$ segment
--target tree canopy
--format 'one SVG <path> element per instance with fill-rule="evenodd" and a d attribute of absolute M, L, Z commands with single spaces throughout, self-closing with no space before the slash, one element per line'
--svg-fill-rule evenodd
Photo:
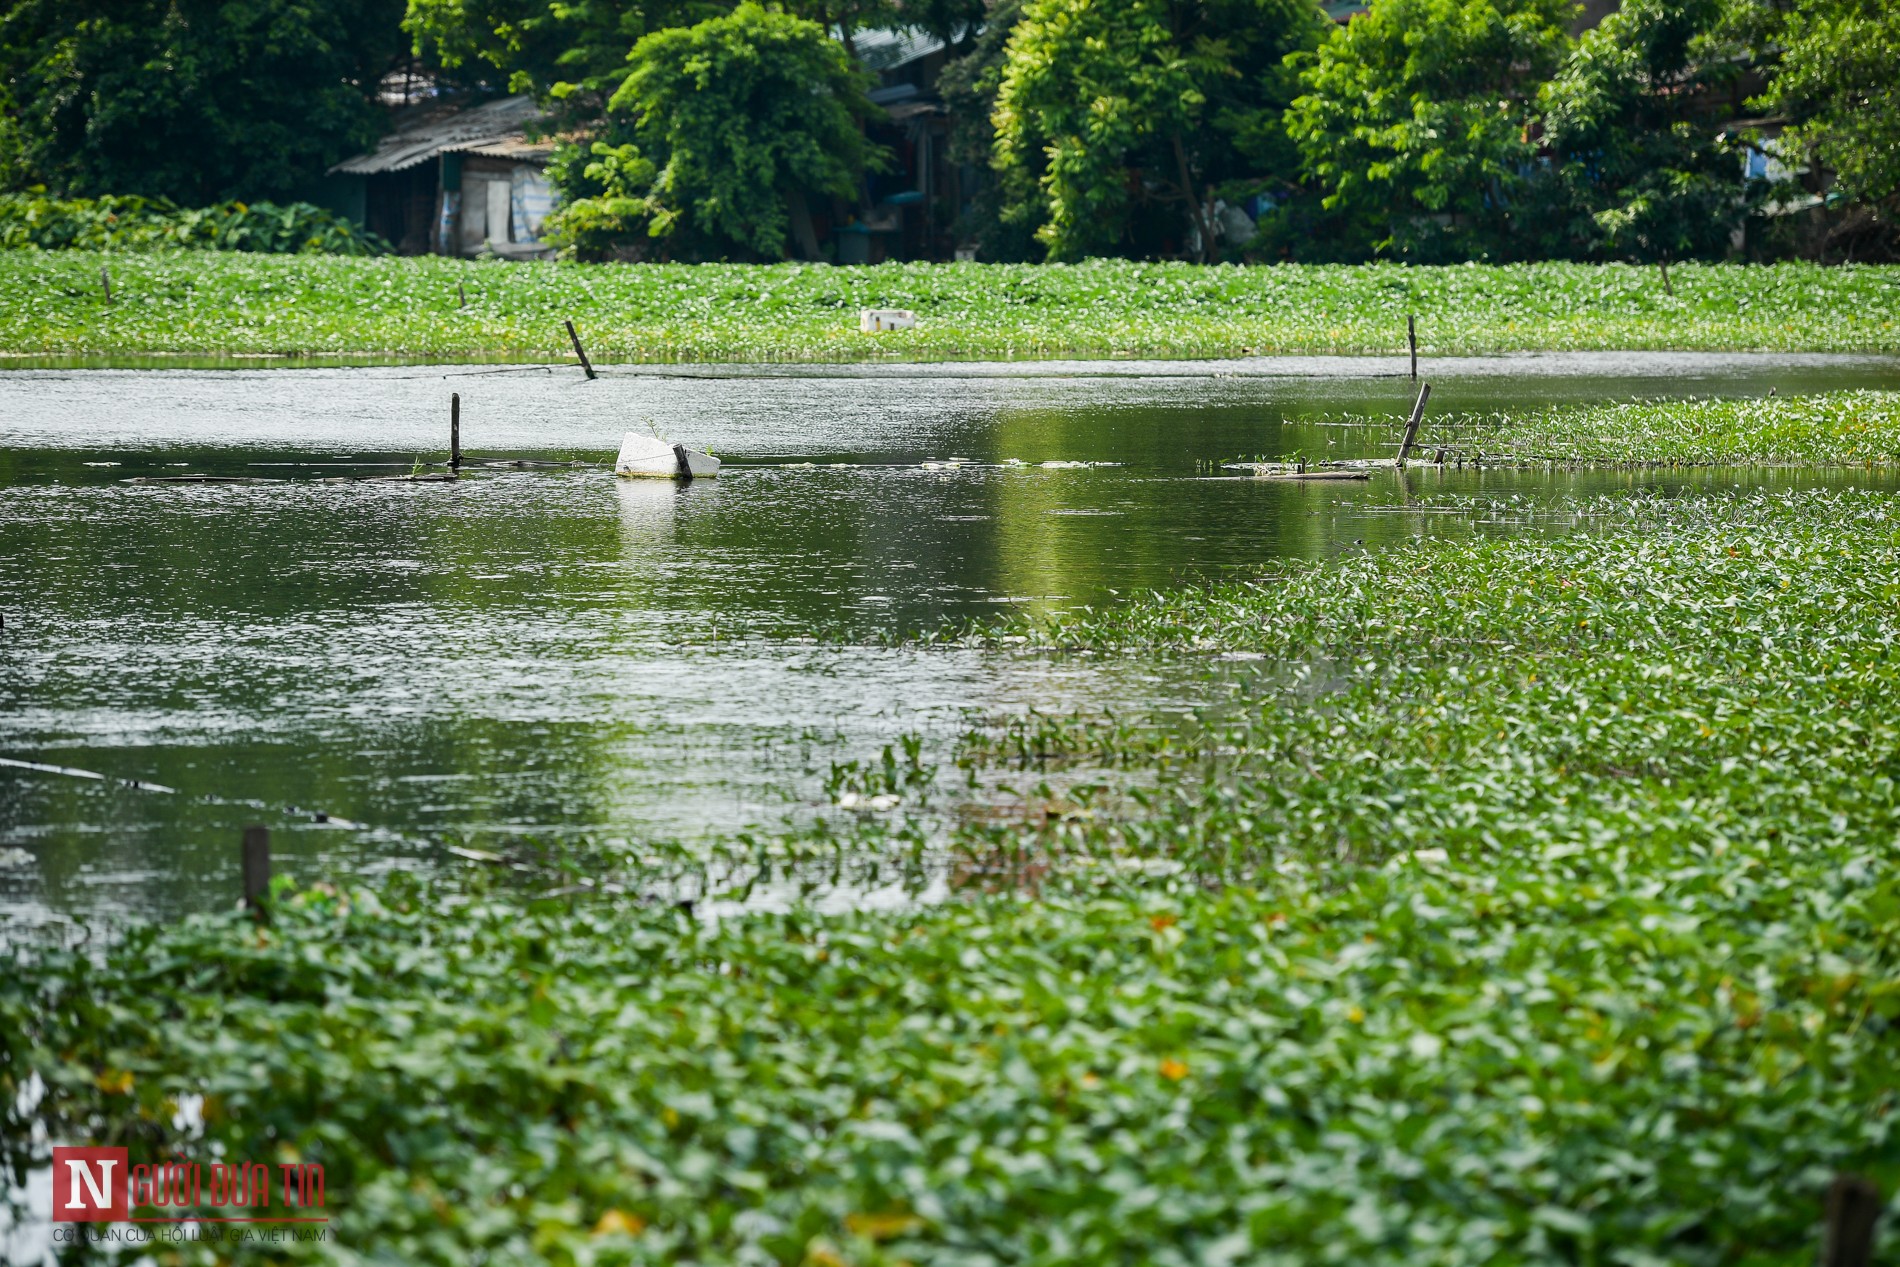
<path fill-rule="evenodd" d="M 1900 195 L 1900 18 L 1890 0 L 1806 0 L 1779 15 L 1785 19 L 1774 33 L 1782 49 L 1779 70 L 1762 103 L 1799 121 L 1788 138 L 1794 151 L 1811 148 L 1819 160 L 1836 173 L 1845 192 L 1870 202 L 1888 202 Z"/>
<path fill-rule="evenodd" d="M 674 239 L 681 253 L 777 259 L 786 250 L 791 206 L 809 196 L 854 198 L 865 169 L 881 161 L 857 122 L 874 109 L 866 97 L 867 76 L 819 24 L 747 1 L 728 15 L 647 35 L 631 51 L 628 73 L 609 104 L 629 140 L 620 147 L 597 141 L 582 175 L 597 187 L 566 210 L 554 229 L 593 253 L 643 227 L 647 236 Z"/>
<path fill-rule="evenodd" d="M 728 7 L 714 0 L 576 0 L 556 4 L 542 0 L 408 0 L 403 26 L 413 39 L 416 52 L 429 63 L 556 102 L 577 96 L 575 104 L 582 117 L 598 111 L 626 75 L 629 49 L 646 34 L 718 15 Z"/>
<path fill-rule="evenodd" d="M 1093 255 L 1339 259 L 1625 258 L 1660 263 L 1728 254 L 1900 257 L 1900 7 L 1889 0 L 1627 0 L 1586 31 L 1575 0 L 1378 0 L 1348 21 L 1332 22 L 1314 0 L 555 0 L 0 0 L 0 190 L 48 186 L 54 196 L 141 195 L 188 205 L 307 196 L 332 162 L 372 144 L 394 121 L 376 88 L 388 70 L 412 66 L 452 101 L 527 91 L 556 116 L 557 234 L 578 254 L 774 257 L 793 239 L 803 255 L 822 251 L 809 226 L 864 213 L 878 119 L 858 55 L 868 31 L 909 28 L 945 42 L 934 83 L 916 55 L 888 86 L 924 94 L 891 142 L 950 162 L 950 174 L 919 176 L 929 250 L 975 241 L 986 258 L 1068 260 Z M 1251 240 L 1235 203 L 1263 215 Z"/>
<path fill-rule="evenodd" d="M 1341 233 L 1362 249 L 1428 260 L 1487 256 L 1508 240 L 1513 206 L 1537 149 L 1529 134 L 1538 85 L 1554 71 L 1569 46 L 1565 26 L 1573 7 L 1569 0 L 1382 0 L 1299 61 L 1302 91 L 1287 114 L 1287 127 L 1328 210 L 1338 214 Z"/>
<path fill-rule="evenodd" d="M 1007 44 L 994 110 L 996 160 L 1014 202 L 1010 215 L 1041 219 L 1038 235 L 1057 259 L 1154 245 L 1156 237 L 1199 238 L 1204 254 L 1214 238 L 1211 210 L 1214 185 L 1265 165 L 1279 164 L 1289 175 L 1293 164 L 1276 121 L 1292 91 L 1286 56 L 1317 44 L 1325 28 L 1317 7 L 1308 0 L 1132 0 L 1108 5 L 1095 0 L 1029 0 Z M 1158 224 L 1149 214 L 1167 208 Z"/>
<path fill-rule="evenodd" d="M 18 0 L 0 11 L 0 101 L 11 117 L 0 142 L 0 175 L 16 186 L 39 182 L 73 195 L 134 194 L 199 206 L 231 198 L 281 198 L 295 195 L 334 162 L 374 142 L 387 123 L 373 96 L 383 72 L 405 54 L 399 26 L 403 0 Z"/>
<path fill-rule="evenodd" d="M 1611 252 L 1665 267 L 1672 260 L 1722 254 L 1741 211 L 1740 165 L 1708 118 L 1712 104 L 1728 103 L 1738 73 L 1718 0 L 1629 0 L 1584 37 L 1541 97 L 1549 140 L 1567 170 L 1567 187 L 1582 201 Z"/>

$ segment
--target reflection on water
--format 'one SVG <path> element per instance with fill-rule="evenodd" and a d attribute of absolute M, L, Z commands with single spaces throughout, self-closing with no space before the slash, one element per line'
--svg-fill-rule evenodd
<path fill-rule="evenodd" d="M 923 732 L 940 754 L 972 714 L 1073 707 L 1193 707 L 1210 689 L 1189 670 L 811 642 L 808 634 L 880 635 L 993 616 L 1014 607 L 1069 605 L 1424 535 L 1507 531 L 1585 491 L 1882 480 L 1816 473 L 1421 474 L 1357 484 L 1283 484 L 1218 476 L 1217 460 L 1239 456 L 1356 456 L 1384 452 L 1411 397 L 1403 380 L 860 377 L 764 379 L 469 377 L 407 371 L 0 375 L 0 754 L 166 783 L 175 794 L 0 767 L 0 851 L 24 850 L 26 864 L 0 868 L 0 921 L 123 909 L 168 913 L 225 902 L 235 890 L 236 836 L 245 821 L 269 821 L 288 870 L 304 878 L 438 864 L 444 838 L 484 844 L 524 835 L 703 840 L 814 813 L 831 761 L 869 755 L 901 731 Z M 600 466 L 476 470 L 458 486 L 318 482 L 352 466 L 383 473 L 441 457 L 448 389 L 463 393 L 464 438 L 480 457 L 579 457 Z M 688 486 L 614 480 L 605 468 L 622 430 L 644 419 L 729 461 L 725 475 Z M 1656 380 L 1485 377 L 1439 384 L 1434 402 L 1483 409 L 1658 391 Z M 269 484 L 130 485 L 124 477 L 185 471 L 272 476 Z M 1800 373 L 1784 365 L 1756 372 L 1738 387 L 1796 389 Z M 1393 417 L 1392 429 L 1315 425 L 1347 412 Z M 1900 376 L 1871 362 L 1855 372 L 1891 386 Z"/>

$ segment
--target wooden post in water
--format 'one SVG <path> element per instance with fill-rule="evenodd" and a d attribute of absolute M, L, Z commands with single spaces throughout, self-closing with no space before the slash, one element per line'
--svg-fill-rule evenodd
<path fill-rule="evenodd" d="M 574 324 L 571 320 L 566 320 L 565 324 L 567 332 L 587 378 L 591 380 L 596 379 L 597 375 L 586 354 L 578 337 Z"/>
<path fill-rule="evenodd" d="M 244 828 L 241 854 L 243 893 L 244 903 L 254 912 L 259 911 L 268 892 L 271 878 L 271 860 L 268 828 L 261 825 L 251 825 Z"/>
<path fill-rule="evenodd" d="M 1397 469 L 1403 470 L 1415 441 L 1431 390 L 1429 383 L 1421 384 L 1420 391 L 1405 430 L 1396 463 Z"/>
<path fill-rule="evenodd" d="M 462 460 L 460 441 L 460 408 L 459 393 L 451 393 L 451 448 L 450 469 L 452 473 L 458 473 Z"/>
<path fill-rule="evenodd" d="M 1821 1267 L 1868 1267 L 1872 1260 L 1876 1223 L 1882 1209 L 1879 1191 L 1874 1183 L 1858 1176 L 1840 1175 L 1835 1180 L 1827 1195 L 1823 1245 L 1819 1261 Z"/>
<path fill-rule="evenodd" d="M 1410 353 L 1410 377 L 1412 381 L 1416 382 L 1418 378 L 1418 357 L 1415 316 L 1408 313 L 1408 342 Z"/>
<path fill-rule="evenodd" d="M 107 268 L 102 267 L 100 271 L 105 304 L 109 306 L 112 301 L 109 273 Z"/>

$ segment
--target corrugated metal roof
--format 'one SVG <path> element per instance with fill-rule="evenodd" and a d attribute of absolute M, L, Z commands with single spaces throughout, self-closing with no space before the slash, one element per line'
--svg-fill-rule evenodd
<path fill-rule="evenodd" d="M 871 70 L 882 73 L 894 70 L 946 47 L 942 40 L 920 29 L 911 28 L 895 30 L 866 30 L 853 33 L 852 44 L 859 60 Z"/>
<path fill-rule="evenodd" d="M 470 153 L 529 161 L 545 161 L 554 149 L 552 141 L 529 141 L 525 130 L 544 117 L 531 98 L 523 94 L 474 107 L 433 114 L 385 137 L 374 151 L 346 160 L 330 169 L 333 173 L 372 174 L 405 170 L 444 153 Z"/>

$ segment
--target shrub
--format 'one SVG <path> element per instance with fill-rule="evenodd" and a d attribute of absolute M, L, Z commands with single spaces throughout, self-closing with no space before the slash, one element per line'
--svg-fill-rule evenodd
<path fill-rule="evenodd" d="M 166 200 L 112 195 L 95 199 L 57 199 L 41 193 L 0 195 L 0 249 L 86 249 L 131 251 L 186 250 L 242 251 L 281 254 L 325 254 L 364 256 L 390 253 L 389 243 L 329 211 L 304 202 L 286 204 L 229 202 L 201 209 L 183 209 Z"/>

